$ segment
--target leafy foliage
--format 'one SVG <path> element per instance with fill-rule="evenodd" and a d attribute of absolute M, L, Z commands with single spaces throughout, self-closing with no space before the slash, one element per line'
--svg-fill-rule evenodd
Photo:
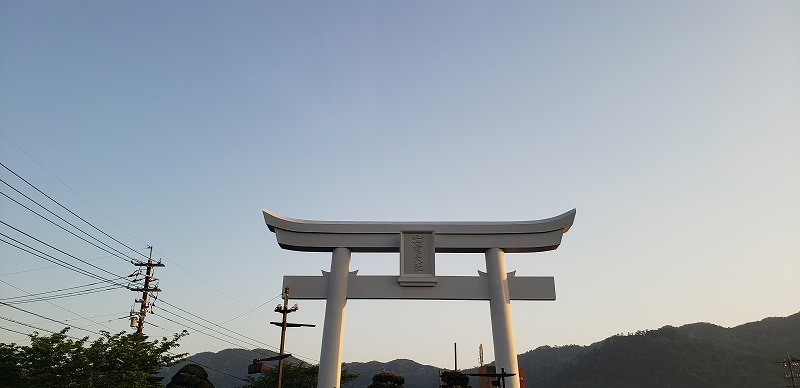
<path fill-rule="evenodd" d="M 380 371 L 372 377 L 372 383 L 366 388 L 403 388 L 405 381 L 404 377 L 392 372 L 384 371 Z"/>
<path fill-rule="evenodd" d="M 319 365 L 311 365 L 301 361 L 298 363 L 283 363 L 282 386 L 293 388 L 316 388 L 318 379 Z M 274 368 L 266 372 L 264 372 L 257 378 L 245 377 L 250 382 L 243 387 L 252 388 L 272 388 L 277 386 L 278 376 L 278 368 Z M 349 372 L 345 369 L 342 369 L 340 381 L 340 386 L 344 386 L 359 376 Z"/>
<path fill-rule="evenodd" d="M 162 387 L 160 383 L 161 377 L 157 377 L 159 370 L 180 361 L 186 355 L 174 355 L 169 353 L 170 349 L 179 346 L 178 342 L 186 333 L 176 334 L 171 341 L 167 339 L 148 341 L 146 336 L 137 333 L 129 334 L 122 332 L 113 335 L 103 331 L 101 337 L 90 343 L 87 337 L 75 340 L 67 335 L 68 328 L 61 331 L 48 336 L 42 336 L 37 333 L 30 335 L 31 342 L 30 346 L 21 346 L 14 344 L 0 344 L 0 387 L 28 388 L 39 387 L 81 387 L 94 388 L 120 386 L 135 388 Z"/>

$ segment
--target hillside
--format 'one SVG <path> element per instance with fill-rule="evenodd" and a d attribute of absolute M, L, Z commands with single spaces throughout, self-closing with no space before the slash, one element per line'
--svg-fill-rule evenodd
<path fill-rule="evenodd" d="M 753 387 L 780 387 L 790 384 L 781 365 L 774 363 L 786 357 L 787 351 L 796 357 L 800 354 L 800 312 L 785 318 L 769 318 L 731 328 L 725 328 L 709 323 L 695 323 L 678 327 L 666 326 L 656 330 L 647 330 L 625 335 L 617 335 L 588 346 L 544 346 L 519 355 L 519 365 L 526 370 L 528 387 L 728 387 L 732 386 Z M 410 360 L 395 360 L 384 364 L 376 361 L 347 363 L 344 368 L 361 376 L 345 388 L 365 388 L 373 375 L 381 370 L 394 372 L 406 377 L 406 388 L 429 388 L 435 386 L 439 368 L 420 364 Z M 216 353 L 201 353 L 191 357 L 194 361 L 242 378 L 246 375 L 246 367 L 252 360 L 274 352 L 261 350 L 257 352 L 238 349 L 229 349 Z M 245 384 L 242 380 L 208 369 L 211 381 L 219 388 L 232 388 Z M 177 370 L 178 366 L 166 371 L 167 380 Z M 477 380 L 471 383 L 477 387 Z"/>
<path fill-rule="evenodd" d="M 728 329 L 708 323 L 695 323 L 676 328 L 668 325 L 657 330 L 639 332 L 627 335 L 617 335 L 587 347 L 541 348 L 519 356 L 520 367 L 527 369 L 528 382 L 537 387 L 719 387 L 742 386 L 750 387 L 785 386 L 789 381 L 782 376 L 786 373 L 780 365 L 773 363 L 786 357 L 787 351 L 795 355 L 800 354 L 800 313 L 784 318 L 770 318 Z"/>

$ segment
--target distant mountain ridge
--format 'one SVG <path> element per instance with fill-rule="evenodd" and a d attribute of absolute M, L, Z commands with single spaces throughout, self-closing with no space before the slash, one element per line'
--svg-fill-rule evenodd
<path fill-rule="evenodd" d="M 694 323 L 678 327 L 666 326 L 659 329 L 616 335 L 590 345 L 543 346 L 519 355 L 519 367 L 525 369 L 528 387 L 730 387 L 780 387 L 792 384 L 784 375 L 788 372 L 778 362 L 785 358 L 788 352 L 800 358 L 800 312 L 787 317 L 768 318 L 727 329 L 710 323 Z M 345 363 L 347 371 L 359 374 L 358 378 L 344 388 L 365 388 L 370 384 L 372 376 L 382 370 L 398 373 L 406 378 L 405 388 L 428 388 L 437 387 L 439 368 L 404 359 L 383 363 L 375 361 Z M 227 349 L 216 353 L 204 352 L 191 357 L 194 361 L 235 376 L 246 377 L 246 368 L 253 358 L 262 358 L 276 353 L 264 350 Z M 212 382 L 219 388 L 231 388 L 244 385 L 244 381 L 207 368 Z M 168 380 L 181 365 L 164 372 Z M 473 377 L 472 386 L 477 387 L 477 380 Z"/>

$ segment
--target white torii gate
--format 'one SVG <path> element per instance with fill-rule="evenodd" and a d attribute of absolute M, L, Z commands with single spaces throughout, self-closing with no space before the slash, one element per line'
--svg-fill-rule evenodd
<path fill-rule="evenodd" d="M 555 286 L 553 277 L 516 277 L 514 272 L 506 273 L 504 253 L 538 252 L 556 249 L 561 244 L 562 235 L 573 225 L 576 209 L 552 218 L 532 221 L 492 222 L 356 222 L 299 220 L 281 216 L 264 209 L 263 214 L 269 230 L 275 233 L 278 243 L 283 249 L 316 252 L 332 252 L 331 270 L 319 276 L 285 276 L 283 286 L 291 289 L 292 299 L 326 299 L 326 304 L 320 360 L 318 388 L 337 388 L 340 380 L 346 299 L 425 299 L 448 300 L 489 300 L 496 369 L 504 368 L 507 373 L 518 373 L 517 354 L 515 350 L 510 300 L 555 300 Z M 400 276 L 359 276 L 356 271 L 350 272 L 350 252 L 400 252 Z M 435 257 L 436 253 L 485 253 L 486 273 L 479 272 L 479 276 L 435 276 Z M 519 376 L 515 375 L 507 387 L 520 388 Z"/>

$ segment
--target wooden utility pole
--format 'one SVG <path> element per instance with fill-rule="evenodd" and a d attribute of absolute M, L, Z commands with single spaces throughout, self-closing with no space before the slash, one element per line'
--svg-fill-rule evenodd
<path fill-rule="evenodd" d="M 794 367 L 800 367 L 800 360 L 792 358 L 787 351 L 787 358 L 784 362 L 784 367 L 788 367 L 790 373 L 786 377 L 791 379 L 792 384 L 792 388 L 797 388 L 797 384 L 796 380 L 800 377 L 800 375 L 794 373 Z"/>
<path fill-rule="evenodd" d="M 286 329 L 289 327 L 316 327 L 312 324 L 294 323 L 287 323 L 287 315 L 298 310 L 299 308 L 297 304 L 291 307 L 288 306 L 288 298 L 289 288 L 285 287 L 283 294 L 283 305 L 279 304 L 274 311 L 282 314 L 282 322 L 269 322 L 271 324 L 282 327 L 281 335 L 280 350 L 278 361 L 278 388 L 282 388 L 282 378 L 283 358 L 285 358 L 284 349 L 285 351 L 285 339 Z"/>
<path fill-rule="evenodd" d="M 135 322 L 136 324 L 138 334 L 142 334 L 146 315 L 150 310 L 150 305 L 148 301 L 149 292 L 157 292 L 161 291 L 157 286 L 157 285 L 151 288 L 150 285 L 151 280 L 157 281 L 160 278 L 153 276 L 153 267 L 162 267 L 165 265 L 160 262 L 154 263 L 152 259 L 153 253 L 153 247 L 149 246 L 150 254 L 147 263 L 137 262 L 131 262 L 136 266 L 146 266 L 146 271 L 144 275 L 144 284 L 142 288 L 130 288 L 131 291 L 138 292 L 142 292 L 142 297 L 136 302 L 140 302 L 140 309 L 137 317 L 132 317 L 132 327 Z"/>
<path fill-rule="evenodd" d="M 287 314 L 290 313 L 288 305 L 288 294 L 289 288 L 285 288 L 283 295 L 283 307 L 280 312 L 282 313 L 281 332 L 281 336 L 279 356 L 278 367 L 278 388 L 282 388 L 283 359 L 285 348 L 285 337 L 287 325 Z"/>

